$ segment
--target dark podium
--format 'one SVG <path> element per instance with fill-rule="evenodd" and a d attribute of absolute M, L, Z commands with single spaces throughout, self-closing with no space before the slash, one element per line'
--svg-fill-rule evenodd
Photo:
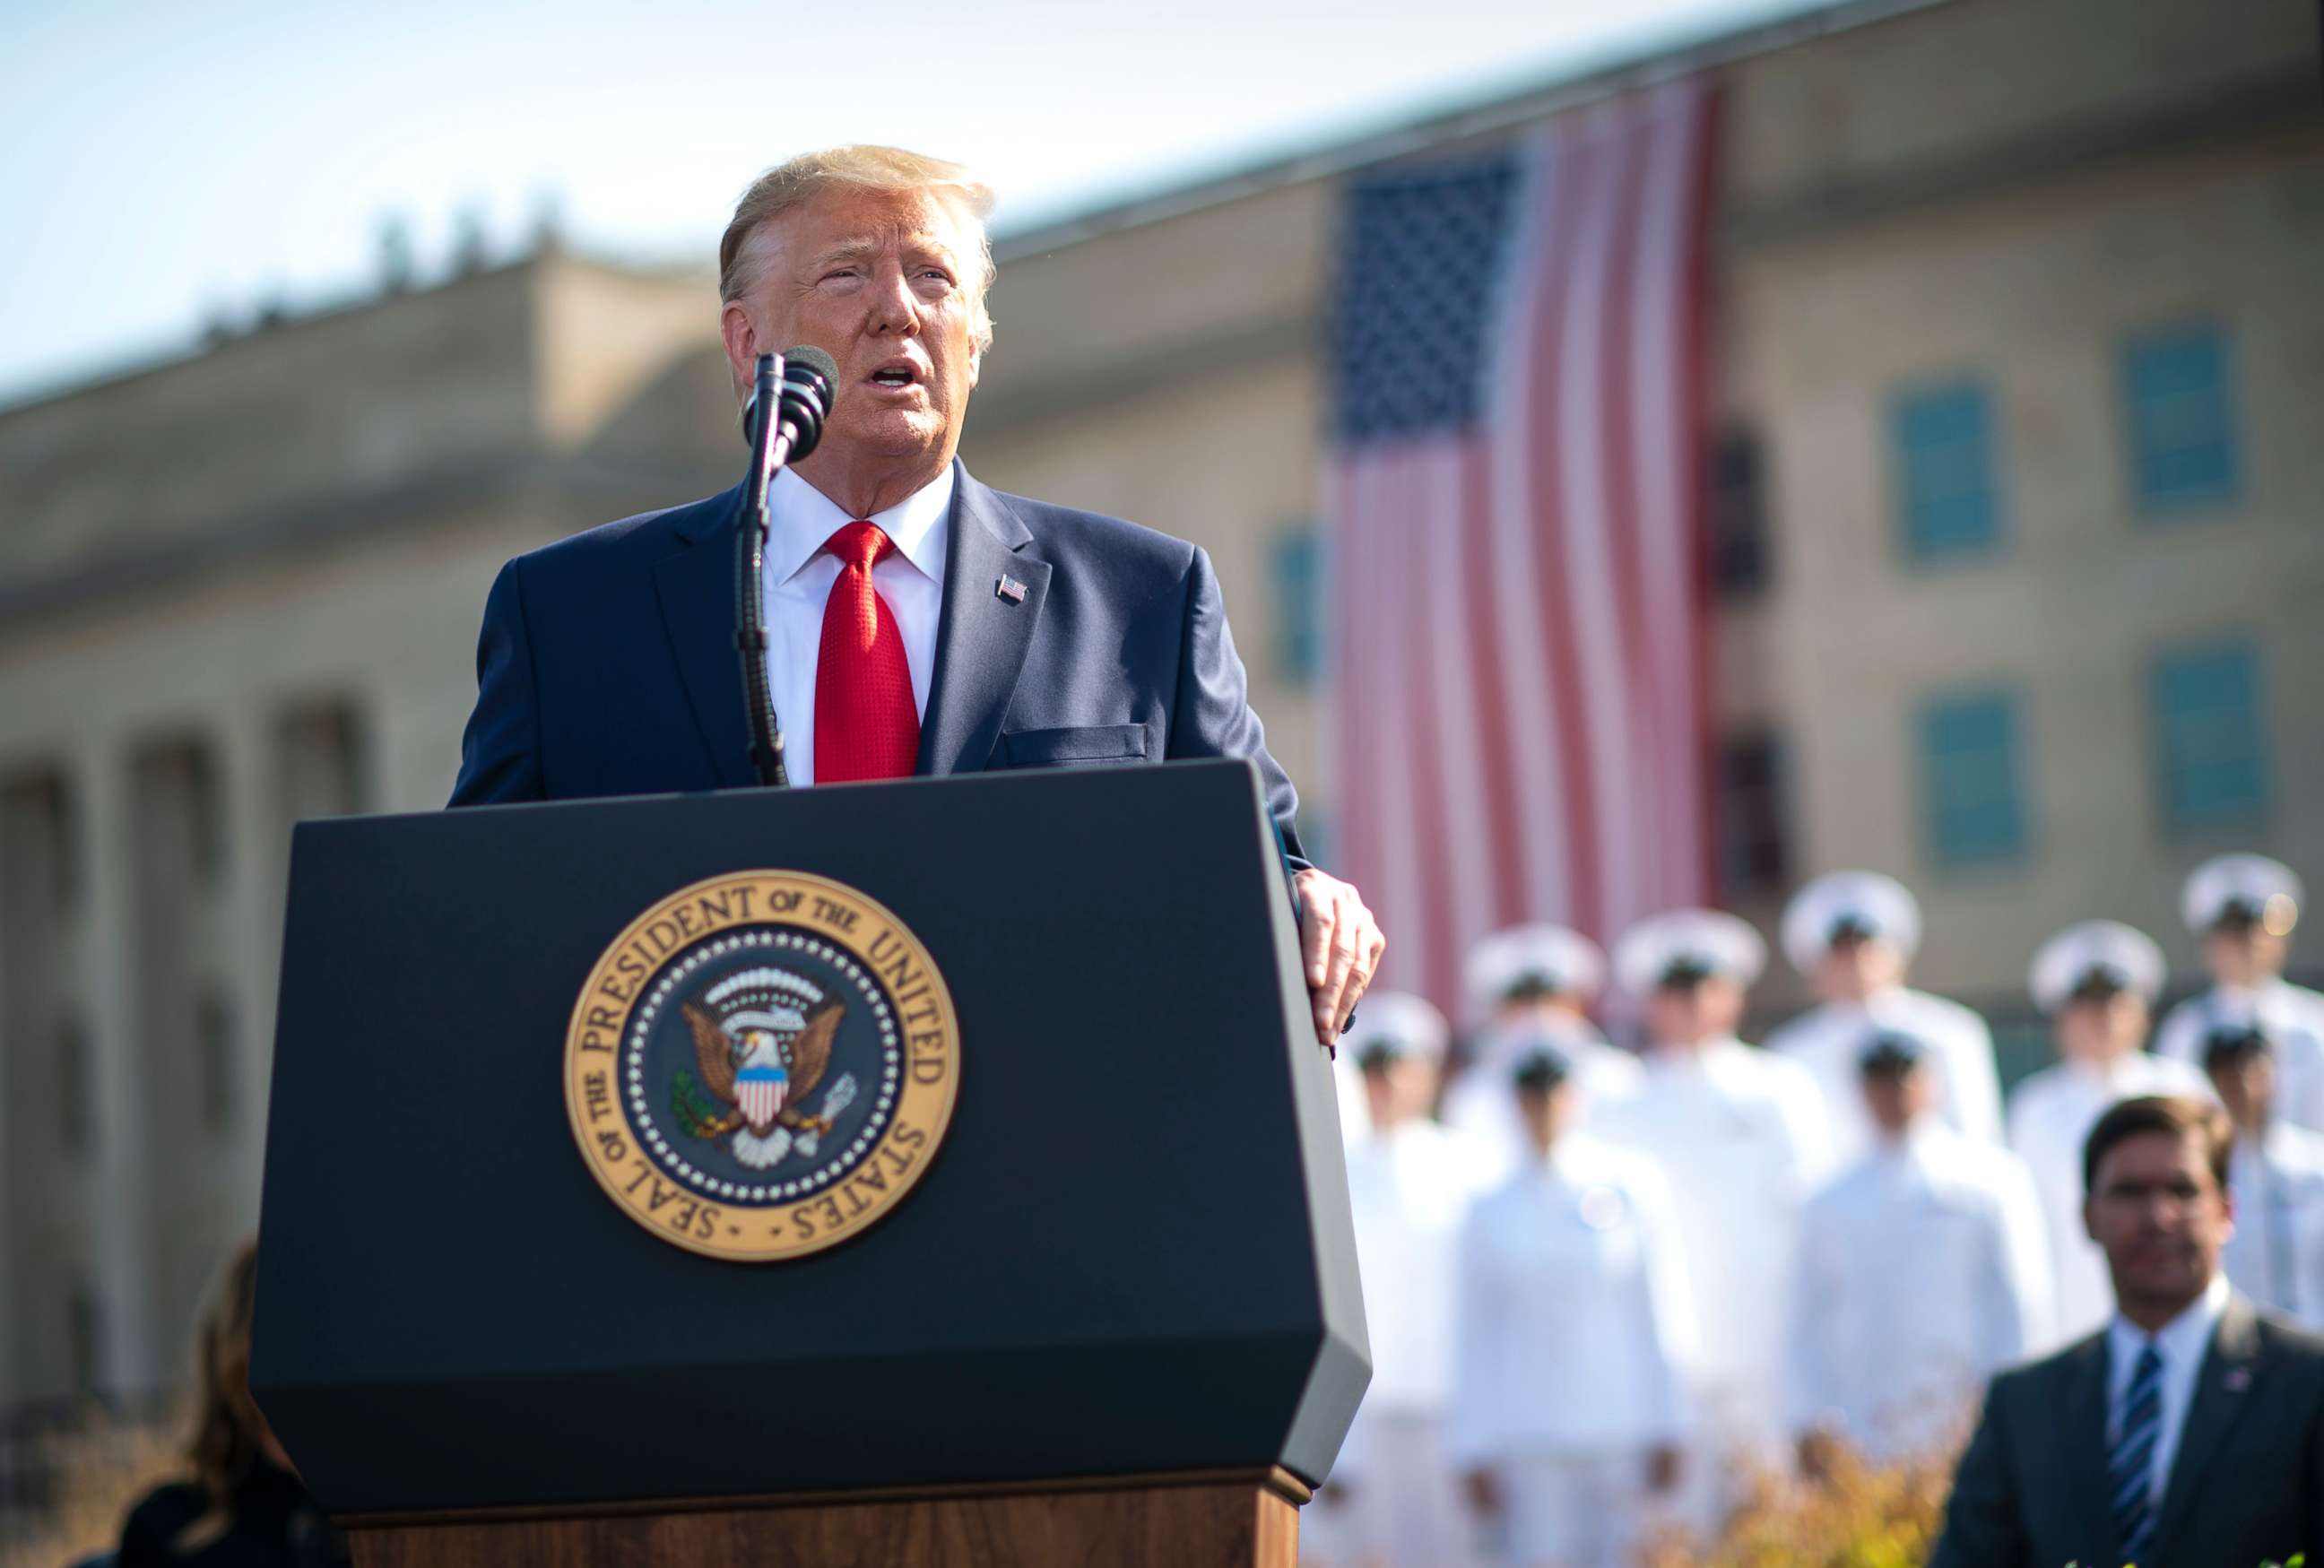
<path fill-rule="evenodd" d="M 1291 908 L 1254 768 L 1224 761 L 991 774 L 881 785 L 551 804 L 304 824 L 296 831 L 265 1173 L 253 1388 L 312 1490 L 349 1531 L 359 1563 L 1282 1564 L 1296 1561 L 1296 1508 L 1328 1470 L 1370 1376 L 1333 1086 L 1309 1019 Z M 641 911 L 701 881 L 752 870 L 814 873 L 874 899 L 917 937 L 948 986 L 957 1019 L 957 1082 L 947 1130 L 913 1186 L 870 1226 L 812 1255 L 759 1264 L 699 1255 L 655 1235 L 601 1187 L 567 1120 L 564 1060 L 585 980 Z"/>

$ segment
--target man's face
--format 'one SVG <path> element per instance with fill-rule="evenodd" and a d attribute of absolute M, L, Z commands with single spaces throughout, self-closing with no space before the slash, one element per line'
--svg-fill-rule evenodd
<path fill-rule="evenodd" d="M 1573 1121 L 1577 1109 L 1577 1090 L 1569 1079 L 1545 1088 L 1520 1087 L 1515 1093 L 1516 1102 L 1531 1148 L 1538 1154 L 1546 1154 Z"/>
<path fill-rule="evenodd" d="M 1427 1114 L 1434 1101 L 1438 1075 L 1436 1065 L 1431 1058 L 1416 1054 L 1404 1054 L 1365 1064 L 1361 1071 L 1372 1125 L 1377 1130 L 1385 1130 Z"/>
<path fill-rule="evenodd" d="M 1711 975 L 1689 984 L 1658 985 L 1647 999 L 1646 1028 L 1655 1043 L 1670 1046 L 1694 1046 L 1731 1035 L 1740 1019 L 1745 997 L 1742 986 L 1722 975 Z"/>
<path fill-rule="evenodd" d="M 2218 983 L 2240 987 L 2255 986 L 2279 974 L 2285 962 L 2285 938 L 2270 933 L 2257 922 L 2238 926 L 2226 924 L 2211 931 L 2205 939 L 2204 955 L 2207 968 Z"/>
<path fill-rule="evenodd" d="M 1917 1067 L 1903 1070 L 1866 1073 L 1862 1078 L 1864 1098 L 1871 1120 L 1882 1132 L 1892 1137 L 1900 1136 L 1933 1104 L 1934 1094 L 1930 1075 L 1923 1069 Z"/>
<path fill-rule="evenodd" d="M 2241 1131 L 2256 1134 L 2264 1130 L 2270 1116 L 2276 1079 L 2273 1058 L 2264 1050 L 2239 1054 L 2217 1062 L 2208 1073 L 2227 1114 Z"/>
<path fill-rule="evenodd" d="M 2135 992 L 2122 991 L 2101 996 L 2080 996 L 2069 1001 L 2058 1015 L 2055 1027 L 2060 1053 L 2065 1059 L 2103 1062 L 2138 1049 L 2144 1043 L 2149 1018 L 2146 1003 Z"/>
<path fill-rule="evenodd" d="M 1844 936 L 1831 943 L 1816 976 L 1818 989 L 1827 1001 L 1838 1002 L 1860 1001 L 1902 982 L 1905 970 L 1903 950 L 1885 937 Z"/>
<path fill-rule="evenodd" d="M 2199 1297 L 2218 1270 L 2222 1250 L 2234 1231 L 2232 1200 L 2213 1176 L 2200 1137 L 2162 1130 L 2135 1134 L 2116 1145 L 2103 1158 L 2083 1210 L 2088 1232 L 2106 1253 L 2118 1300 L 2126 1310 L 2143 1307 L 2153 1316 L 2170 1313 Z"/>
<path fill-rule="evenodd" d="M 763 272 L 750 296 L 727 306 L 725 326 L 729 363 L 740 383 L 750 384 L 758 355 L 805 342 L 828 351 L 839 367 L 839 384 L 814 464 L 829 453 L 850 459 L 950 457 L 980 365 L 977 242 L 972 222 L 942 198 L 927 192 L 890 192 L 831 188 L 767 223 L 750 243 L 762 247 Z"/>
<path fill-rule="evenodd" d="M 1570 992 L 1532 990 L 1504 997 L 1494 1010 L 1495 1028 L 1511 1033 L 1531 1027 L 1556 1027 L 1584 1017 L 1580 999 Z"/>

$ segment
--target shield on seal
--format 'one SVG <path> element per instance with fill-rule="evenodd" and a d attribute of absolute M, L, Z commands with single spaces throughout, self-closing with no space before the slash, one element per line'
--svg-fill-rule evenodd
<path fill-rule="evenodd" d="M 788 1072 L 777 1064 L 761 1061 L 742 1066 L 736 1074 L 737 1102 L 750 1125 L 758 1130 L 773 1124 L 783 1104 L 788 1086 Z"/>

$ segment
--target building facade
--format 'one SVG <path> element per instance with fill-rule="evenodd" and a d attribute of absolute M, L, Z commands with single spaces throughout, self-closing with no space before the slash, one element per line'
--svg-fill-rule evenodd
<path fill-rule="evenodd" d="M 1840 864 L 1894 871 L 1926 904 L 1928 983 L 2018 1006 L 2032 946 L 2067 920 L 2107 914 L 2153 930 L 2192 973 L 2174 898 L 2186 868 L 2222 847 L 2257 847 L 2324 878 L 2324 629 L 2308 609 L 2324 579 L 2324 133 L 2315 8 L 2302 0 L 2247 0 L 2232 26 L 2181 0 L 1877 0 L 1002 238 L 997 330 L 963 452 L 988 483 L 1144 521 L 1201 543 L 1214 556 L 1269 742 L 1304 788 L 1328 859 L 1328 553 L 1315 521 L 1326 413 L 1320 365 L 1343 177 L 1389 161 L 1438 157 L 1682 71 L 1711 72 L 1721 99 L 1710 450 L 1716 757 L 1724 897 L 1766 926 L 1796 880 Z M 548 247 L 527 262 L 232 337 L 183 360 L 0 412 L 7 527 L 0 531 L 0 1405 L 178 1381 L 207 1276 L 254 1218 L 290 825 L 305 816 L 437 808 L 452 782 L 484 587 L 506 557 L 610 518 L 726 488 L 740 462 L 710 273 L 607 267 Z"/>

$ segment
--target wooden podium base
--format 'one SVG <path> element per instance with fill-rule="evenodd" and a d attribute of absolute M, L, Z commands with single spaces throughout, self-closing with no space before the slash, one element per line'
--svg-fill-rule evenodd
<path fill-rule="evenodd" d="M 342 1518 L 357 1568 L 637 1568 L 667 1563 L 698 1568 L 961 1568 L 1102 1564 L 1109 1568 L 1296 1568 L 1297 1510 L 1311 1496 L 1306 1485 L 1280 1469 L 1106 1478 L 1022 1486 L 936 1489 L 628 1506 L 613 1510 L 522 1514 L 512 1511 Z"/>

